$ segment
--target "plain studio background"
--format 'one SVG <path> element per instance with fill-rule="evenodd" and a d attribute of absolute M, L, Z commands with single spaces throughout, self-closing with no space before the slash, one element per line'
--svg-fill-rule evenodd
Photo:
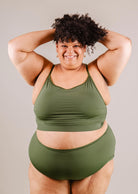
<path fill-rule="evenodd" d="M 57 17 L 61 17 L 66 13 L 77 13 L 84 14 L 88 12 L 90 15 L 96 22 L 110 30 L 115 31 L 131 38 L 133 47 L 131 57 L 125 69 L 116 84 L 110 87 L 111 97 L 111 102 L 108 106 L 108 113 L 107 120 L 113 130 L 116 137 L 117 145 L 116 144 L 115 167 L 107 193 L 108 194 L 134 194 L 138 193 L 137 183 L 138 179 L 138 153 L 137 149 L 138 145 L 138 121 L 137 117 L 138 113 L 138 105 L 137 101 L 138 97 L 137 85 L 138 81 L 137 75 L 137 60 L 138 40 L 137 36 L 138 32 L 138 10 L 138 0 L 118 0 L 114 1 L 108 0 L 104 1 L 96 0 L 97 1 L 87 0 L 83 1 L 77 0 L 76 1 L 72 0 L 68 1 L 62 0 L 55 1 L 55 0 L 46 1 L 42 0 L 39 1 L 29 0 L 20 1 L 16 0 L 1 0 L 0 3 L 1 36 L 0 47 L 1 60 L 0 89 L 0 128 L 1 132 L 0 139 L 0 194 L 29 194 L 28 166 L 29 166 L 28 148 L 30 140 L 36 128 L 35 117 L 33 112 L 32 97 L 32 91 L 33 87 L 28 85 L 19 74 L 9 59 L 7 47 L 10 39 L 22 34 L 33 31 L 48 29 Z M 59 62 L 56 56 L 56 51 L 54 43 L 50 41 L 50 43 L 42 45 L 35 50 L 55 63 Z M 84 62 L 87 63 L 93 60 L 102 53 L 106 51 L 105 47 L 98 42 L 95 46 L 95 51 L 93 55 L 89 56 L 87 55 Z"/>

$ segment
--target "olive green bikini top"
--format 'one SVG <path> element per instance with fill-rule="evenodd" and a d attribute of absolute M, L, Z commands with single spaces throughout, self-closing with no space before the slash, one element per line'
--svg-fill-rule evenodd
<path fill-rule="evenodd" d="M 45 131 L 60 131 L 69 132 L 90 131 L 95 130 L 101 128 L 105 120 L 107 112 L 106 104 L 105 104 L 103 99 L 92 79 L 89 73 L 87 64 L 86 67 L 88 74 L 87 80 L 83 83 L 79 85 L 69 89 L 65 89 L 61 87 L 54 84 L 51 79 L 51 73 L 55 65 L 53 65 L 49 74 L 36 100 L 34 106 L 34 112 L 36 117 L 37 129 Z"/>

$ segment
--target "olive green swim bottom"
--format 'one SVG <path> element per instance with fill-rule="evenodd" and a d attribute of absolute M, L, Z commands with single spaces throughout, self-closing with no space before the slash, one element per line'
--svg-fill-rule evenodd
<path fill-rule="evenodd" d="M 29 157 L 31 162 L 36 169 L 43 174 L 53 179 L 60 180 L 80 180 L 85 178 L 95 173 L 114 157 L 116 140 L 114 135 L 109 125 L 106 131 L 100 138 L 93 142 L 83 146 L 71 149 L 57 149 L 45 146 L 38 139 L 36 134 L 36 130 L 32 137 L 30 142 L 28 151 L 29 153 Z"/>

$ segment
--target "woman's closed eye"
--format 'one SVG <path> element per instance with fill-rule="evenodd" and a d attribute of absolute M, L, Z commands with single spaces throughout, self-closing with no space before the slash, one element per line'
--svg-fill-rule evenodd
<path fill-rule="evenodd" d="M 62 45 L 61 47 L 65 48 L 69 47 L 67 45 Z M 76 48 L 81 46 L 80 45 L 75 45 L 72 47 Z"/>
<path fill-rule="evenodd" d="M 80 47 L 80 45 L 74 45 L 74 47 Z"/>
<path fill-rule="evenodd" d="M 65 45 L 60 46 L 66 48 L 68 46 Z"/>

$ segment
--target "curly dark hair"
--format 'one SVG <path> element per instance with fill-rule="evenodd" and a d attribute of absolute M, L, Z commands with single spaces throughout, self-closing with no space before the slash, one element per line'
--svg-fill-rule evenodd
<path fill-rule="evenodd" d="M 87 46 L 87 51 L 89 55 L 89 47 L 91 48 L 92 54 L 93 52 L 93 48 L 96 42 L 103 39 L 103 38 L 107 33 L 106 29 L 100 26 L 99 26 L 98 22 L 97 25 L 94 20 L 90 19 L 92 18 L 88 16 L 88 13 L 84 14 L 86 15 L 75 14 L 71 14 L 73 15 L 66 14 L 61 18 L 56 18 L 54 23 L 50 26 L 53 27 L 55 30 L 55 35 L 54 40 L 57 44 L 58 42 L 59 41 L 64 42 L 62 41 L 68 42 L 69 40 L 73 41 L 77 40 L 83 47 L 86 46 Z"/>

